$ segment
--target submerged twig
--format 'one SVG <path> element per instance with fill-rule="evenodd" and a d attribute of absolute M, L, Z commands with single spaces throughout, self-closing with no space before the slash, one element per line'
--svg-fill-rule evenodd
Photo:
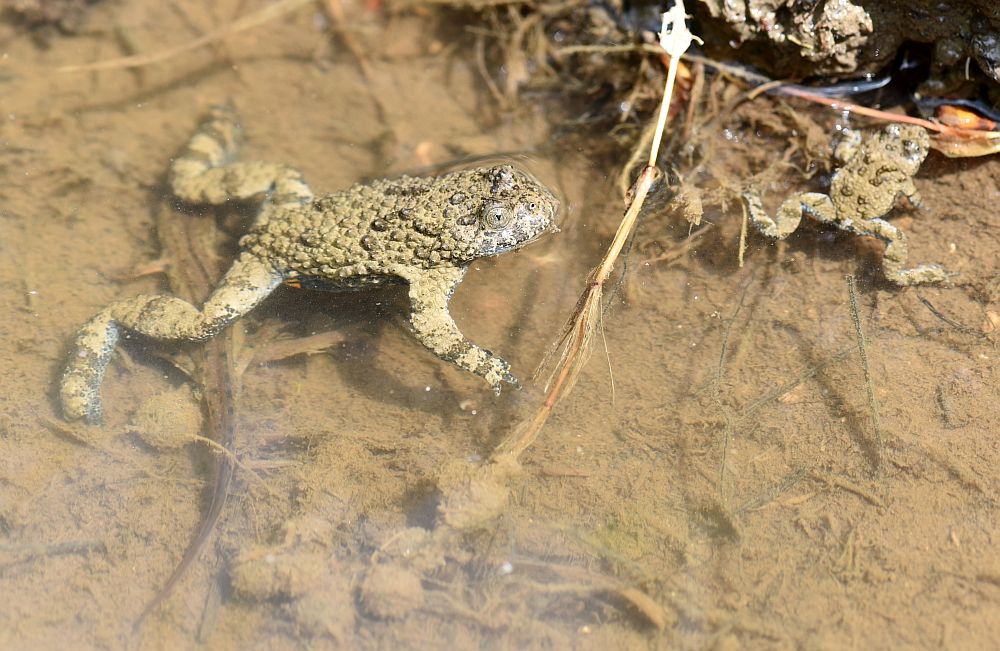
<path fill-rule="evenodd" d="M 698 245 L 703 237 L 713 226 L 712 224 L 706 224 L 698 229 L 690 233 L 684 240 L 668 249 L 660 254 L 642 261 L 646 264 L 664 263 L 668 266 L 679 259 L 684 255 L 688 253 Z"/>
<path fill-rule="evenodd" d="M 210 32 L 192 41 L 150 53 L 117 58 L 85 64 L 62 66 L 56 71 L 63 73 L 135 68 L 165 61 L 183 53 L 197 49 L 251 28 L 256 27 L 314 0 L 280 0 L 247 15 L 225 26 Z"/>
<path fill-rule="evenodd" d="M 983 334 L 970 327 L 960 323 L 952 319 L 945 315 L 939 310 L 927 299 L 918 293 L 916 295 L 918 299 L 933 315 L 946 324 L 962 333 L 979 337 L 983 337 Z"/>
<path fill-rule="evenodd" d="M 741 201 L 740 204 L 742 211 L 741 224 L 738 247 L 738 265 L 741 270 L 744 266 L 744 258 L 747 246 L 748 227 L 749 217 L 748 211 L 745 202 Z"/>
<path fill-rule="evenodd" d="M 256 472 L 240 461 L 236 454 L 231 450 L 215 440 L 199 435 L 194 435 L 190 437 L 191 441 L 204 445 L 218 454 L 226 456 L 232 464 L 245 472 L 254 480 L 259 483 L 270 496 L 277 496 L 277 493 Z"/>
<path fill-rule="evenodd" d="M 740 314 L 744 305 L 753 278 L 752 277 L 743 286 L 738 303 L 732 315 L 724 325 L 722 341 L 716 375 L 713 384 L 713 396 L 717 407 L 723 415 L 725 421 L 723 447 L 719 469 L 719 477 L 718 484 L 721 496 L 725 481 L 727 459 L 733 436 L 735 432 L 735 419 L 732 409 L 723 405 L 721 393 L 721 387 L 725 369 L 725 363 L 728 355 L 729 341 L 733 326 Z"/>
<path fill-rule="evenodd" d="M 309 355 L 321 353 L 346 341 L 346 336 L 340 331 L 325 331 L 310 335 L 293 338 L 276 338 L 265 343 L 256 348 L 247 350 L 236 359 L 234 366 L 237 377 L 241 377 L 251 364 L 260 365 L 283 360 L 300 355 Z"/>
<path fill-rule="evenodd" d="M 0 567 L 12 564 L 16 562 L 24 562 L 38 558 L 45 557 L 75 554 L 88 554 L 94 552 L 99 552 L 106 555 L 107 549 L 104 542 L 97 540 L 83 540 L 52 543 L 44 543 L 0 544 Z"/>
<path fill-rule="evenodd" d="M 385 123 L 389 114 L 378 93 L 374 92 L 374 74 L 363 49 L 354 37 L 349 27 L 349 23 L 340 0 L 325 0 L 322 5 L 331 23 L 332 29 L 339 37 L 341 41 L 354 59 L 365 81 L 365 87 L 378 115 L 380 122 Z"/>
<path fill-rule="evenodd" d="M 871 375 L 866 348 L 866 342 L 859 314 L 857 302 L 856 282 L 852 275 L 847 275 L 846 279 L 850 301 L 850 309 L 857 336 L 858 349 L 865 380 L 868 402 L 873 425 L 876 445 L 875 456 L 876 467 L 880 467 L 883 447 L 883 442 L 880 418 L 873 381 Z"/>
<path fill-rule="evenodd" d="M 819 470 L 812 470 L 810 474 L 815 480 L 824 482 L 828 484 L 854 494 L 876 507 L 884 507 L 885 503 L 882 499 L 872 492 L 857 484 L 843 477 L 838 477 Z"/>
<path fill-rule="evenodd" d="M 804 368 L 799 374 L 787 382 L 773 389 L 744 408 L 740 414 L 740 419 L 744 421 L 748 420 L 761 408 L 785 395 L 804 382 L 816 375 L 830 364 L 847 356 L 855 346 L 848 345 L 835 353 L 827 359 L 809 367 Z"/>

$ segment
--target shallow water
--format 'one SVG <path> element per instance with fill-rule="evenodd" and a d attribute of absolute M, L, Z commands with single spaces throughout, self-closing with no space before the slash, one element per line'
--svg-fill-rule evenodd
<path fill-rule="evenodd" d="M 368 79 L 311 6 L 203 50 L 138 70 L 58 74 L 58 65 L 122 56 L 124 42 L 146 51 L 186 41 L 260 5 L 220 2 L 213 11 L 137 2 L 99 4 L 89 15 L 90 32 L 40 46 L 9 24 L 1 24 L 0 293 L 6 316 L 0 323 L 0 401 L 0 647 L 266 648 L 441 648 L 703 648 L 986 647 L 1000 635 L 1000 565 L 996 561 L 998 458 L 998 185 L 1000 166 L 994 159 L 952 161 L 932 154 L 916 180 L 925 205 L 895 218 L 910 236 L 911 261 L 936 261 L 961 274 L 954 286 L 899 290 L 879 279 L 880 244 L 807 227 L 779 246 L 752 236 L 744 268 L 736 264 L 740 209 L 708 207 L 706 234 L 672 263 L 655 258 L 684 245 L 690 229 L 676 213 L 654 212 L 643 221 L 593 355 L 572 395 L 559 405 L 517 475 L 505 481 L 511 497 L 480 522 L 456 527 L 440 497 L 468 480 L 469 469 L 541 402 L 542 387 L 528 378 L 550 348 L 618 222 L 617 162 L 547 146 L 556 128 L 542 107 L 500 111 L 485 88 L 463 30 L 411 14 L 384 20 L 355 7 L 350 18 L 367 60 Z M 561 231 L 523 250 L 476 264 L 453 298 L 453 312 L 467 336 L 508 359 L 526 388 L 494 397 L 480 380 L 434 359 L 404 329 L 405 294 L 395 290 L 337 295 L 282 289 L 237 327 L 240 351 L 264 350 L 274 339 L 331 333 L 322 350 L 282 360 L 249 363 L 239 392 L 234 450 L 241 465 L 217 532 L 171 597 L 134 633 L 133 623 L 181 557 L 207 507 L 212 460 L 204 445 L 152 445 L 129 421 L 152 398 L 173 406 L 164 417 L 180 439 L 199 433 L 182 417 L 198 410 L 200 390 L 144 341 L 123 346 L 104 382 L 105 417 L 100 427 L 61 426 L 51 389 L 74 331 L 100 308 L 118 298 L 168 289 L 163 274 L 143 273 L 161 253 L 155 222 L 172 205 L 164 190 L 164 170 L 211 104 L 230 100 L 247 129 L 242 158 L 292 163 L 318 191 L 479 157 L 512 156 L 558 192 L 566 204 Z M 769 105 L 745 106 L 712 137 L 720 166 L 736 177 L 783 153 L 784 142 L 741 128 Z M 843 275 L 855 274 L 882 429 L 875 436 Z M 221 215 L 218 246 L 231 252 L 237 218 Z M 792 172 L 769 191 L 777 195 L 804 188 Z M 176 209 L 176 219 L 212 219 Z"/>

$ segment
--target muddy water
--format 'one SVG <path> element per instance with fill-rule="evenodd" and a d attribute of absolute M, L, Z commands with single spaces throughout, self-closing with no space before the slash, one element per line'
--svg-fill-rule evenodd
<path fill-rule="evenodd" d="M 752 236 L 743 268 L 736 262 L 740 210 L 708 207 L 706 233 L 691 245 L 681 216 L 661 210 L 644 220 L 596 350 L 573 394 L 555 413 L 492 517 L 443 537 L 439 497 L 540 401 L 540 386 L 528 380 L 567 316 L 619 217 L 615 163 L 546 146 L 555 130 L 541 109 L 497 110 L 459 28 L 408 15 L 384 22 L 357 8 L 351 18 L 367 62 L 367 77 L 310 6 L 211 48 L 138 70 L 59 74 L 56 67 L 182 43 L 252 10 L 257 3 L 217 2 L 214 9 L 136 1 L 97 5 L 83 35 L 55 38 L 45 49 L 10 25 L 0 25 L 0 279 L 3 376 L 0 392 L 0 646 L 7 648 L 193 648 L 409 648 L 777 648 L 912 647 L 982 648 L 1000 635 L 1000 563 L 996 561 L 998 461 L 997 358 L 999 164 L 992 160 L 950 161 L 933 154 L 916 179 L 925 205 L 895 218 L 910 235 L 911 260 L 939 262 L 961 274 L 953 287 L 897 290 L 879 279 L 880 244 L 807 227 L 778 247 Z M 248 135 L 242 157 L 293 163 L 318 190 L 342 188 L 358 180 L 429 169 L 469 157 L 511 155 L 558 191 L 566 203 L 563 231 L 522 251 L 476 264 L 452 301 L 465 334 L 509 359 L 526 388 L 494 397 L 479 380 L 437 361 L 404 331 L 405 295 L 395 290 L 337 296 L 283 288 L 237 327 L 236 345 L 244 355 L 270 350 L 270 361 L 247 357 L 237 404 L 234 451 L 240 465 L 216 533 L 171 597 L 135 632 L 132 625 L 183 554 L 207 507 L 213 454 L 197 442 L 202 388 L 146 341 L 127 342 L 104 381 L 105 417 L 101 426 L 69 428 L 59 421 L 52 386 L 73 331 L 105 304 L 125 296 L 168 289 L 155 222 L 165 210 L 177 219 L 217 220 L 213 246 L 231 254 L 239 216 L 176 210 L 164 191 L 164 169 L 210 104 L 229 100 L 239 109 Z M 737 178 L 782 155 L 788 141 L 757 135 L 754 104 L 711 133 L 721 167 Z M 881 429 L 874 431 L 844 275 L 854 274 Z M 777 195 L 803 189 L 805 182 L 793 170 L 767 189 Z"/>

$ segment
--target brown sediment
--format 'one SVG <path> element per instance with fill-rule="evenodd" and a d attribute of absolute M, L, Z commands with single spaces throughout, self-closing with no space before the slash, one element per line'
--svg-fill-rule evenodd
<path fill-rule="evenodd" d="M 825 186 L 828 134 L 839 117 L 792 99 L 764 96 L 747 103 L 745 86 L 707 74 L 675 171 L 701 195 L 701 226 L 692 227 L 685 204 L 653 191 L 622 265 L 625 287 L 613 285 L 602 317 L 608 354 L 595 354 L 519 469 L 477 485 L 470 470 L 542 398 L 537 384 L 496 399 L 477 382 L 417 349 L 404 329 L 406 294 L 390 290 L 341 296 L 280 290 L 243 323 L 248 340 L 234 454 L 274 491 L 270 494 L 241 470 L 214 539 L 146 629 L 140 646 L 402 648 L 418 642 L 455 648 L 848 647 L 861 636 L 874 648 L 983 648 L 1000 636 L 994 601 L 1000 472 L 996 314 L 1000 312 L 995 197 L 1000 165 L 994 157 L 957 161 L 932 152 L 915 179 L 925 207 L 896 211 L 917 259 L 934 259 L 964 275 L 955 286 L 900 290 L 880 280 L 881 245 L 809 225 L 777 245 L 748 231 L 742 269 L 737 261 L 741 211 L 735 198 L 746 182 L 766 186 L 765 202 Z M 556 76 L 518 81 L 518 98 L 502 113 L 481 81 L 474 43 L 481 35 L 486 72 L 507 92 L 496 45 L 511 38 L 423 8 L 384 14 L 344 2 L 347 22 L 369 65 L 370 82 L 312 11 L 303 10 L 226 40 L 226 63 L 205 48 L 135 74 L 116 71 L 46 77 L 58 65 L 122 55 L 111 29 L 52 41 L 44 51 L 6 22 L 0 26 L 5 45 L 0 199 L 0 359 L 5 360 L 0 421 L 0 582 L 3 646 L 44 647 L 68 638 L 88 647 L 127 645 L 143 599 L 170 573 L 205 513 L 211 456 L 200 445 L 155 449 L 126 433 L 135 407 L 190 380 L 158 356 L 196 356 L 202 347 L 166 351 L 135 338 L 107 378 L 105 425 L 80 431 L 60 422 L 48 392 L 75 328 L 114 298 L 163 290 L 157 277 L 122 280 L 159 252 L 155 227 L 165 168 L 207 106 L 232 97 L 252 130 L 248 155 L 298 164 L 316 189 L 342 188 L 464 155 L 522 152 L 537 175 L 559 191 L 567 209 L 560 233 L 524 251 L 473 267 L 451 301 L 456 319 L 469 334 L 508 356 L 517 375 L 527 377 L 572 311 L 582 282 L 604 253 L 622 215 L 616 180 L 651 111 L 649 90 L 662 88 L 661 64 L 590 52 L 557 65 L 581 78 L 605 64 L 610 78 L 597 91 L 581 82 L 558 87 L 590 100 L 565 104 L 546 95 Z M 129 26 L 144 53 L 197 37 L 164 2 L 93 4 L 87 25 Z M 843 277 L 854 274 L 883 436 L 881 473 L 876 476 L 863 448 L 871 439 L 866 385 Z M 229 258 L 245 217 L 236 209 L 210 225 L 211 249 Z M 214 14 L 185 2 L 201 25 L 221 25 L 266 4 L 220 3 Z M 408 577 L 399 593 L 365 580 L 377 568 L 390 578 Z M 478 502 L 446 501 L 445 492 L 464 485 L 486 497 Z M 628 114 L 602 110 L 633 96 Z M 370 93 L 382 98 L 388 116 L 380 121 Z M 532 9 L 520 4 L 495 8 L 498 14 Z M 170 218 L 213 221 L 198 211 Z"/>

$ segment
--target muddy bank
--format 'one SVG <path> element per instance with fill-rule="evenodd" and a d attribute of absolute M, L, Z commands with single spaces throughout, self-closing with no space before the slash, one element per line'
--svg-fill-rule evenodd
<path fill-rule="evenodd" d="M 976 67 L 995 81 L 1000 81 L 1000 6 L 993 0 L 830 0 L 817 3 L 799 2 L 795 0 L 701 0 L 693 7 L 710 52 L 723 58 L 734 58 L 757 66 L 775 76 L 796 78 L 833 75 L 856 75 L 876 72 L 892 60 L 905 42 L 934 44 L 934 61 L 942 67 L 965 66 L 965 58 L 971 58 Z"/>

